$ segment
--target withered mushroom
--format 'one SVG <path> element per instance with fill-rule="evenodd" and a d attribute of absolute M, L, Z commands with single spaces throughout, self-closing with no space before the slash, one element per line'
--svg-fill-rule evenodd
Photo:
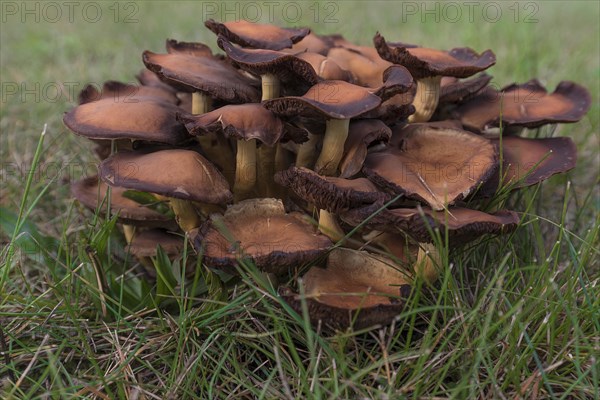
<path fill-rule="evenodd" d="M 204 263 L 210 267 L 234 271 L 239 260 L 250 260 L 260 269 L 266 272 L 281 274 L 314 260 L 325 253 L 332 244 L 327 237 L 314 232 L 312 225 L 299 213 L 286 214 L 282 201 L 274 199 L 263 198 L 246 200 L 229 207 L 223 216 L 215 214 L 199 228 L 190 234 L 197 250 L 202 253 Z"/>
<path fill-rule="evenodd" d="M 386 188 L 397 194 L 402 194 L 410 198 L 425 202 L 435 209 L 440 210 L 467 196 L 492 175 L 497 167 L 497 154 L 496 147 L 488 139 L 460 129 L 442 128 L 426 125 L 416 129 L 410 125 L 405 129 L 401 128 L 394 132 L 392 141 L 396 145 L 385 151 L 369 154 L 366 158 L 363 169 L 366 176 L 380 187 Z"/>
<path fill-rule="evenodd" d="M 207 160 L 199 154 L 190 150 L 175 149 L 173 150 L 163 150 L 151 153 L 131 152 L 122 152 L 114 155 L 103 161 L 99 167 L 99 175 L 102 180 L 111 186 L 144 191 L 168 197 L 170 205 L 175 213 L 178 224 L 186 232 L 200 225 L 200 219 L 192 201 L 213 204 L 224 204 L 232 201 L 232 195 L 225 179 L 217 169 Z"/>
<path fill-rule="evenodd" d="M 416 112 L 409 118 L 409 122 L 425 122 L 429 120 L 437 107 L 440 91 L 441 76 L 451 76 L 459 78 L 465 78 L 487 69 L 496 63 L 496 58 L 491 49 L 479 54 L 469 48 L 455 48 L 449 51 L 443 51 L 400 43 L 387 43 L 384 37 L 377 33 L 374 39 L 375 47 L 382 58 L 395 64 L 400 64 L 407 68 L 417 81 L 417 91 L 414 102 Z"/>
<path fill-rule="evenodd" d="M 553 93 L 549 94 L 539 81 L 534 79 L 522 85 L 512 84 L 498 91 L 491 87 L 486 88 L 483 92 L 461 105 L 453 112 L 453 116 L 461 121 L 467 129 L 477 132 L 499 126 L 501 120 L 503 127 L 512 126 L 518 126 L 532 128 L 551 123 L 569 123 L 579 121 L 587 112 L 591 105 L 591 97 L 587 89 L 573 82 L 564 81 L 559 84 Z"/>

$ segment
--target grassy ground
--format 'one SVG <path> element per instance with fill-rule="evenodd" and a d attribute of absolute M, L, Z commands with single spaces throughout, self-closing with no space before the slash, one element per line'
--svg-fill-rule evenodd
<path fill-rule="evenodd" d="M 600 310 L 598 151 L 600 72 L 599 30 L 600 6 L 595 2 L 451 2 L 446 5 L 421 2 L 280 2 L 272 7 L 264 3 L 125 2 L 55 3 L 61 10 L 39 3 L 3 2 L 0 39 L 2 98 L 0 118 L 2 168 L 0 189 L 2 257 L 0 269 L 0 397 L 5 398 L 333 398 L 599 398 Z M 580 155 L 577 169 L 512 198 L 508 204 L 523 213 L 521 227 L 510 237 L 488 239 L 467 248 L 450 249 L 444 260 L 448 268 L 440 283 L 414 294 L 410 305 L 393 326 L 368 331 L 324 334 L 308 326 L 303 319 L 280 304 L 273 289 L 262 282 L 251 266 L 241 266 L 244 276 L 224 299 L 212 285 L 175 286 L 165 299 L 144 294 L 153 293 L 142 280 L 105 255 L 122 247 L 111 226 L 80 210 L 69 197 L 68 182 L 96 170 L 89 144 L 69 133 L 62 123 L 62 113 L 74 104 L 74 95 L 87 83 L 115 79 L 129 82 L 142 66 L 140 53 L 145 49 L 161 51 L 165 38 L 214 43 L 214 37 L 201 25 L 205 18 L 255 18 L 257 10 L 267 22 L 270 10 L 276 24 L 308 25 L 319 33 L 341 32 L 352 41 L 368 45 L 377 29 L 389 39 L 445 48 L 465 45 L 481 50 L 491 47 L 499 60 L 491 72 L 499 86 L 538 77 L 551 90 L 564 78 L 587 85 L 593 95 L 593 108 L 580 123 L 528 134 L 573 136 Z M 104 271 L 105 291 L 98 291 L 99 272 Z M 40 149 L 36 152 L 44 123 L 48 125 Z"/>

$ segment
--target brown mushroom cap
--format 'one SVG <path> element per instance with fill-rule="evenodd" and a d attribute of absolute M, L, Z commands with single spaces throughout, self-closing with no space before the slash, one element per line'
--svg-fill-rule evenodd
<path fill-rule="evenodd" d="M 224 216 L 214 216 L 191 235 L 195 247 L 203 253 L 203 260 L 209 267 L 234 271 L 239 259 L 248 259 L 259 268 L 268 272 L 283 273 L 311 261 L 324 254 L 332 244 L 326 236 L 316 233 L 314 227 L 299 213 L 286 214 L 282 201 L 264 198 L 243 201 L 229 208 Z"/>
<path fill-rule="evenodd" d="M 125 188 L 114 187 L 111 191 L 110 206 L 111 204 L 111 214 L 118 214 L 119 220 L 124 223 L 139 226 L 155 226 L 175 228 L 176 224 L 173 218 L 169 217 L 124 196 Z M 108 194 L 108 186 L 103 182 L 99 181 L 97 176 L 90 176 L 71 183 L 71 195 L 86 207 L 92 210 L 97 210 L 102 204 Z"/>
<path fill-rule="evenodd" d="M 239 67 L 256 75 L 261 75 L 269 73 L 274 75 L 285 81 L 289 81 L 296 84 L 298 80 L 305 85 L 311 86 L 316 84 L 320 80 L 317 74 L 317 72 L 309 62 L 295 55 L 272 50 L 262 49 L 246 49 L 234 46 L 224 37 L 220 35 L 217 41 L 218 46 L 225 51 L 229 58 L 235 62 Z"/>
<path fill-rule="evenodd" d="M 243 20 L 221 23 L 210 19 L 205 22 L 205 26 L 217 35 L 222 35 L 230 41 L 235 43 L 241 46 L 260 49 L 279 50 L 292 47 L 293 44 L 298 42 L 310 33 L 310 29 L 304 28 L 282 28 L 268 24 L 259 24 L 248 22 Z"/>
<path fill-rule="evenodd" d="M 89 84 L 79 93 L 78 100 L 79 105 L 102 99 L 111 99 L 117 103 L 126 103 L 143 101 L 144 97 L 159 101 L 165 101 L 170 103 L 177 104 L 179 100 L 173 91 L 165 89 L 159 86 L 144 86 L 134 85 L 113 81 L 108 81 L 103 84 L 102 90 L 98 90 L 95 85 Z"/>
<path fill-rule="evenodd" d="M 213 53 L 209 46 L 202 43 L 196 42 L 187 42 L 179 41 L 172 39 L 166 39 L 166 49 L 169 54 L 187 54 L 192 56 L 201 57 L 213 57 Z"/>
<path fill-rule="evenodd" d="M 497 148 L 487 139 L 463 130 L 425 126 L 420 129 L 409 129 L 397 131 L 393 140 L 397 145 L 386 151 L 369 154 L 366 158 L 363 169 L 366 176 L 380 187 L 384 187 L 398 194 L 403 194 L 408 197 L 425 202 L 438 211 L 464 198 L 491 176 L 497 167 Z"/>
<path fill-rule="evenodd" d="M 365 178 L 349 179 L 322 176 L 313 171 L 303 167 L 292 167 L 287 170 L 278 172 L 275 176 L 275 181 L 280 184 L 289 188 L 300 197 L 319 208 L 335 213 L 352 208 L 359 207 L 377 202 L 385 202 L 391 199 L 389 195 L 380 191 L 375 185 Z"/>
<path fill-rule="evenodd" d="M 213 56 L 190 55 L 187 51 L 158 54 L 146 50 L 143 54 L 143 60 L 146 67 L 155 73 L 164 81 L 182 91 L 189 92 L 199 91 L 208 94 L 211 98 L 233 103 L 257 102 L 261 99 L 258 91 L 252 86 L 250 81 L 229 64 Z"/>
<path fill-rule="evenodd" d="M 335 119 L 349 119 L 360 115 L 375 108 L 381 103 L 381 99 L 368 89 L 348 83 L 344 81 L 323 81 L 311 87 L 307 93 L 300 97 L 295 96 L 278 98 L 263 102 L 264 107 L 279 115 L 288 116 L 306 115 L 313 116 L 318 116 Z"/>
<path fill-rule="evenodd" d="M 173 256 L 181 254 L 184 247 L 184 239 L 181 235 L 173 234 L 161 229 L 151 229 L 143 231 L 136 232 L 130 244 L 126 247 L 126 251 L 139 258 L 144 257 L 153 257 L 157 255 L 157 248 L 159 244 L 166 254 Z"/>
<path fill-rule="evenodd" d="M 485 73 L 482 73 L 474 78 L 463 80 L 453 77 L 442 77 L 440 87 L 439 104 L 460 103 L 465 101 L 477 95 L 488 85 L 492 78 L 493 77 Z"/>
<path fill-rule="evenodd" d="M 374 48 L 356 46 L 355 48 L 334 47 L 330 49 L 327 56 L 338 64 L 342 68 L 348 71 L 352 74 L 354 83 L 361 86 L 375 88 L 381 86 L 383 82 L 383 72 L 394 64 L 384 60 L 379 56 Z"/>
<path fill-rule="evenodd" d="M 186 127 L 189 133 L 193 135 L 202 135 L 211 133 L 220 134 L 225 134 L 236 139 L 242 139 L 246 140 L 255 139 L 269 146 L 273 146 L 282 139 L 291 140 L 298 143 L 305 141 L 307 135 L 305 131 L 293 127 L 285 123 L 271 112 L 257 103 L 247 103 L 249 104 L 231 105 L 225 106 L 201 115 L 179 114 L 178 118 Z"/>
<path fill-rule="evenodd" d="M 352 75 L 349 71 L 343 69 L 333 60 L 321 54 L 312 52 L 303 52 L 295 56 L 309 63 L 312 67 L 318 76 L 320 78 L 324 80 L 344 80 L 352 83 L 353 80 Z"/>
<path fill-rule="evenodd" d="M 392 130 L 386 125 L 378 119 L 364 119 L 360 120 L 350 121 L 348 135 L 344 145 L 344 153 L 340 162 L 339 169 L 341 178 L 349 178 L 360 172 L 367 154 L 369 146 L 375 143 L 387 143 L 392 135 Z"/>
<path fill-rule="evenodd" d="M 161 88 L 161 89 L 175 93 L 178 91 L 175 88 L 160 80 L 160 78 L 153 72 L 147 69 L 142 69 L 136 76 L 137 81 L 144 86 L 155 87 Z"/>
<path fill-rule="evenodd" d="M 65 113 L 63 120 L 66 126 L 76 134 L 92 139 L 126 139 L 158 142 L 176 145 L 191 139 L 184 126 L 176 120 L 176 113 L 181 110 L 174 104 L 145 97 L 137 97 L 134 102 L 117 102 L 111 98 L 105 98 L 80 105 Z"/>
<path fill-rule="evenodd" d="M 324 35 L 326 36 L 317 35 L 311 32 L 299 41 L 294 44 L 291 48 L 287 49 L 281 49 L 281 51 L 287 52 L 291 54 L 298 54 L 302 52 L 308 52 L 321 54 L 326 56 L 330 48 L 334 46 L 334 37 L 337 35 L 330 36 Z"/>
<path fill-rule="evenodd" d="M 435 211 L 425 206 L 420 209 L 410 208 L 386 209 L 382 210 L 366 222 L 363 227 L 393 233 L 403 233 L 420 242 L 430 242 L 434 240 L 430 232 L 438 228 L 443 239 L 447 232 L 449 241 L 453 244 L 462 244 L 478 238 L 484 234 L 497 234 L 510 232 L 517 228 L 519 217 L 515 212 L 504 210 L 490 214 L 480 211 L 459 207 L 450 208 L 446 211 Z M 376 204 L 358 209 L 350 210 L 341 214 L 340 218 L 349 225 L 357 226 L 371 216 L 381 208 L 381 204 Z"/>
<path fill-rule="evenodd" d="M 163 150 L 151 153 L 125 152 L 118 153 L 103 161 L 99 167 L 99 177 L 111 186 L 121 187 L 143 191 L 180 199 L 216 204 L 231 202 L 232 198 L 228 183 L 215 166 L 199 154 L 190 150 Z"/>
<path fill-rule="evenodd" d="M 410 294 L 410 273 L 394 264 L 392 260 L 365 252 L 342 248 L 335 248 L 329 255 L 326 268 L 313 267 L 303 277 L 305 299 L 311 323 L 317 326 L 320 320 L 324 326 L 341 330 L 352 325 L 356 330 L 380 324 L 389 324 L 405 308 L 405 300 Z M 289 305 L 298 313 L 302 313 L 302 300 L 300 295 L 293 293 L 289 288 L 280 288 L 280 294 Z"/>
<path fill-rule="evenodd" d="M 553 93 L 549 94 L 539 81 L 534 79 L 522 85 L 513 84 L 503 88 L 500 92 L 491 87 L 486 88 L 483 92 L 461 105 L 454 111 L 453 116 L 461 121 L 467 129 L 479 132 L 489 127 L 499 126 L 501 119 L 503 126 L 520 126 L 528 128 L 534 128 L 545 124 L 577 122 L 587 113 L 591 104 L 591 97 L 587 89 L 575 83 L 568 81 L 562 81 Z"/>
<path fill-rule="evenodd" d="M 536 184 L 556 174 L 567 172 L 576 166 L 577 152 L 576 146 L 572 139 L 567 137 L 545 138 L 531 139 L 511 136 L 502 138 L 502 157 L 503 167 L 496 172 L 476 193 L 476 197 L 488 197 L 493 195 L 498 188 L 500 170 L 503 177 L 503 186 L 511 185 L 512 190 Z M 500 139 L 493 139 L 492 142 L 500 145 Z"/>
<path fill-rule="evenodd" d="M 418 47 L 402 43 L 389 43 L 385 41 L 384 37 L 377 33 L 374 38 L 375 47 L 382 58 L 395 64 L 399 64 L 407 68 L 411 73 L 415 79 L 419 79 L 431 76 L 451 76 L 459 78 L 465 78 L 471 76 L 488 68 L 495 64 L 496 60 L 494 53 L 489 49 L 480 54 L 469 48 L 455 48 L 449 51 L 443 51 L 434 49 Z"/>

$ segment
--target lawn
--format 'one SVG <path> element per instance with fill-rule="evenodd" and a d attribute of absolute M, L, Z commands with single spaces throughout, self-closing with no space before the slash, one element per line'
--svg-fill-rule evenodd
<path fill-rule="evenodd" d="M 600 398 L 600 248 L 599 138 L 600 50 L 600 3 L 584 1 L 512 2 L 355 2 L 351 1 L 291 2 L 4 2 L 0 3 L 1 138 L 0 214 L 0 397 L 9 399 L 58 398 L 138 399 L 231 398 Z M 163 51 L 165 38 L 207 43 L 216 51 L 215 36 L 203 26 L 204 19 L 259 19 L 263 22 L 309 27 L 319 34 L 342 33 L 348 40 L 368 46 L 377 30 L 388 39 L 440 48 L 468 46 L 480 51 L 491 48 L 499 61 L 489 72 L 499 87 L 537 77 L 551 92 L 561 80 L 574 80 L 590 89 L 593 107 L 579 123 L 526 131 L 526 136 L 571 136 L 578 146 L 577 168 L 510 198 L 506 205 L 522 212 L 520 227 L 510 236 L 482 239 L 474 245 L 442 250 L 447 269 L 437 284 L 417 292 L 393 325 L 374 329 L 333 333 L 320 331 L 280 303 L 275 292 L 250 265 L 241 265 L 242 278 L 224 294 L 220 282 L 197 279 L 196 296 L 181 284 L 167 297 L 148 296 L 152 283 L 122 266 L 123 246 L 113 223 L 100 220 L 69 197 L 69 182 L 97 171 L 90 143 L 70 133 L 62 123 L 62 114 L 76 104 L 77 93 L 87 84 L 115 80 L 131 82 L 142 67 L 142 50 Z"/>

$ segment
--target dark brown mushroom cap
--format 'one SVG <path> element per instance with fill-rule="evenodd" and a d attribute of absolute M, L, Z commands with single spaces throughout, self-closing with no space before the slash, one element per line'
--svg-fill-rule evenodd
<path fill-rule="evenodd" d="M 410 295 L 411 287 L 409 283 L 411 279 L 409 273 L 396 265 L 392 260 L 365 252 L 341 248 L 336 248 L 329 255 L 326 268 L 313 267 L 303 276 L 304 293 L 310 321 L 316 326 L 321 322 L 326 328 L 343 329 L 352 326 L 356 329 L 388 324 L 404 310 L 406 298 Z M 279 293 L 288 304 L 297 312 L 302 314 L 302 297 L 287 288 L 280 288 Z"/>
<path fill-rule="evenodd" d="M 461 121 L 467 129 L 479 132 L 489 127 L 499 126 L 501 119 L 503 126 L 520 126 L 528 128 L 533 128 L 552 123 L 566 123 L 579 121 L 589 110 L 591 103 L 590 93 L 583 87 L 573 82 L 567 81 L 562 81 L 553 93 L 549 94 L 539 81 L 534 79 L 522 85 L 513 84 L 503 88 L 500 92 L 491 87 L 486 88 L 483 92 L 461 105 L 454 111 L 453 116 Z"/>
<path fill-rule="evenodd" d="M 292 167 L 288 169 L 275 174 L 275 181 L 279 184 L 289 188 L 298 196 L 319 208 L 335 213 L 352 208 L 359 207 L 377 202 L 385 202 L 391 199 L 389 195 L 380 191 L 375 185 L 365 178 L 349 179 L 322 176 L 311 170 L 303 167 Z"/>
<path fill-rule="evenodd" d="M 299 80 L 309 86 L 315 85 L 320 80 L 315 70 L 309 62 L 300 58 L 295 55 L 272 50 L 262 49 L 246 49 L 234 46 L 224 37 L 220 35 L 217 41 L 218 46 L 225 51 L 229 58 L 235 62 L 240 68 L 257 75 L 262 75 L 268 73 L 274 74 L 284 81 L 294 81 Z"/>
<path fill-rule="evenodd" d="M 519 222 L 519 217 L 515 212 L 504 210 L 490 214 L 480 211 L 459 207 L 450 208 L 446 211 L 435 211 L 427 207 L 413 208 L 383 209 L 364 224 L 365 220 L 373 215 L 382 207 L 376 204 L 358 209 L 354 209 L 340 214 L 340 218 L 349 225 L 357 226 L 363 223 L 365 228 L 378 230 L 393 233 L 404 233 L 419 242 L 431 242 L 435 240 L 432 234 L 436 228 L 440 230 L 441 237 L 445 238 L 447 232 L 449 241 L 453 244 L 462 244 L 478 238 L 484 234 L 498 234 L 511 232 L 516 228 Z"/>
<path fill-rule="evenodd" d="M 113 81 L 106 81 L 100 91 L 95 85 L 90 84 L 86 85 L 82 91 L 78 94 L 78 103 L 83 104 L 102 99 L 111 99 L 115 102 L 120 103 L 141 101 L 145 98 L 150 98 L 159 101 L 165 101 L 170 103 L 177 104 L 179 100 L 173 91 L 165 89 L 159 86 L 144 86 L 134 85 Z"/>
<path fill-rule="evenodd" d="M 485 73 L 482 73 L 474 78 L 463 80 L 453 77 L 442 77 L 440 87 L 439 104 L 460 103 L 465 101 L 475 96 L 483 90 L 488 85 L 492 78 L 493 77 Z"/>
<path fill-rule="evenodd" d="M 567 172 L 576 166 L 577 152 L 576 146 L 572 139 L 567 137 L 545 138 L 531 139 L 511 136 L 502 138 L 502 157 L 503 167 L 496 172 L 475 194 L 476 197 L 488 197 L 493 195 L 498 188 L 500 173 L 502 173 L 503 181 L 502 186 L 511 185 L 512 190 L 536 184 L 556 174 Z M 491 139 L 494 144 L 500 145 L 500 139 Z"/>
<path fill-rule="evenodd" d="M 243 201 L 229 208 L 224 216 L 214 216 L 191 234 L 193 244 L 203 255 L 203 261 L 210 267 L 234 271 L 239 259 L 250 260 L 259 268 L 268 272 L 283 273 L 311 261 L 324 254 L 332 244 L 326 236 L 316 233 L 314 227 L 301 213 L 286 213 L 283 204 L 280 200 L 266 199 L 254 199 Z"/>
<path fill-rule="evenodd" d="M 339 165 L 340 174 L 340 178 L 349 178 L 360 172 L 367 154 L 369 146 L 375 143 L 379 143 L 384 144 L 388 142 L 392 134 L 392 130 L 380 120 L 375 119 L 352 120 L 349 125 L 348 136 L 344 145 L 344 153 Z"/>
<path fill-rule="evenodd" d="M 151 229 L 143 231 L 136 232 L 130 244 L 126 247 L 126 251 L 139 258 L 144 257 L 155 257 L 157 254 L 157 247 L 160 246 L 167 255 L 175 256 L 181 254 L 185 245 L 184 238 L 180 235 L 174 234 L 161 229 Z"/>
<path fill-rule="evenodd" d="M 133 189 L 163 195 L 168 197 L 214 204 L 219 204 L 231 202 L 232 198 L 228 183 L 214 165 L 196 152 L 189 150 L 173 149 L 175 150 L 163 150 L 151 153 L 127 152 L 118 153 L 103 161 L 99 167 L 99 175 L 102 180 L 111 186 Z"/>
<path fill-rule="evenodd" d="M 399 64 L 407 68 L 415 79 L 419 79 L 432 76 L 453 76 L 459 78 L 465 78 L 487 69 L 495 64 L 496 60 L 494 53 L 489 49 L 480 54 L 469 48 L 455 48 L 449 51 L 443 51 L 434 49 L 418 47 L 402 43 L 389 43 L 385 41 L 384 37 L 377 33 L 374 38 L 375 47 L 382 58 L 395 64 Z"/>
<path fill-rule="evenodd" d="M 425 127 L 421 129 L 410 129 L 399 132 L 394 140 L 398 145 L 385 151 L 369 154 L 366 158 L 363 169 L 366 176 L 380 187 L 386 188 L 397 194 L 403 194 L 407 197 L 425 202 L 438 211 L 464 198 L 491 176 L 497 167 L 497 149 L 489 140 L 466 131 L 455 129 Z"/>
<path fill-rule="evenodd" d="M 257 103 L 249 103 L 238 105 L 228 105 L 201 115 L 179 114 L 178 118 L 186 127 L 189 133 L 193 135 L 218 134 L 224 134 L 232 138 L 248 140 L 255 139 L 269 146 L 273 146 L 283 139 L 300 143 L 306 140 L 307 136 L 306 132 L 285 123 L 271 112 Z"/>
<path fill-rule="evenodd" d="M 147 68 L 155 73 L 164 81 L 182 91 L 189 92 L 199 91 L 208 94 L 211 98 L 233 103 L 258 102 L 260 98 L 259 92 L 251 85 L 250 81 L 229 64 L 215 57 L 191 55 L 185 52 L 178 52 L 160 55 L 146 50 L 143 54 L 143 61 Z"/>
<path fill-rule="evenodd" d="M 112 215 L 118 214 L 119 220 L 123 223 L 138 226 L 171 227 L 175 228 L 176 224 L 173 218 L 169 217 L 124 196 L 125 188 L 114 187 L 111 191 L 111 195 L 110 202 Z M 99 181 L 97 176 L 90 176 L 71 183 L 71 195 L 87 208 L 94 211 L 103 205 L 107 206 L 108 186 L 103 182 Z M 102 207 L 101 212 L 107 208 Z"/>
<path fill-rule="evenodd" d="M 335 61 L 321 54 L 312 52 L 303 52 L 295 56 L 309 63 L 312 67 L 318 76 L 320 78 L 324 80 L 344 80 L 353 83 L 352 74 L 339 66 Z"/>
<path fill-rule="evenodd" d="M 293 44 L 298 42 L 310 33 L 310 29 L 304 28 L 282 28 L 268 24 L 260 24 L 248 22 L 243 20 L 221 23 L 210 19 L 205 22 L 205 26 L 217 35 L 222 35 L 232 42 L 244 47 L 260 49 L 279 50 L 292 47 Z"/>
<path fill-rule="evenodd" d="M 304 115 L 337 119 L 349 119 L 360 115 L 379 106 L 382 100 L 369 89 L 354 85 L 344 81 L 323 81 L 311 87 L 307 93 L 300 97 L 296 96 L 278 98 L 262 102 L 263 106 L 279 115 L 293 117 L 293 116 Z"/>
<path fill-rule="evenodd" d="M 66 126 L 76 134 L 92 139 L 126 139 L 150 141 L 178 145 L 191 138 L 184 126 L 176 120 L 176 113 L 181 110 L 174 104 L 145 97 L 138 97 L 132 102 L 117 102 L 111 98 L 107 98 L 82 104 L 65 113 L 63 119 Z"/>
<path fill-rule="evenodd" d="M 287 49 L 281 49 L 281 51 L 287 52 L 291 54 L 298 54 L 302 52 L 308 52 L 321 54 L 326 56 L 330 48 L 334 45 L 332 37 L 325 35 L 326 36 L 317 35 L 311 32 L 299 41 L 294 44 L 291 48 Z"/>

